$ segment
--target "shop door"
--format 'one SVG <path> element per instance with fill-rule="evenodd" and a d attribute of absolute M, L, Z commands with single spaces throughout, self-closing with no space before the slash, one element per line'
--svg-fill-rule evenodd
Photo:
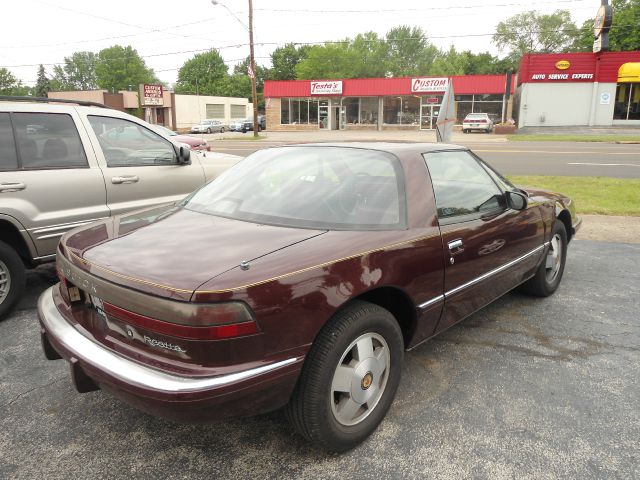
<path fill-rule="evenodd" d="M 320 129 L 328 129 L 329 127 L 329 107 L 326 105 L 321 105 L 319 106 L 318 115 L 318 125 Z"/>
<path fill-rule="evenodd" d="M 431 130 L 435 129 L 436 123 L 440 108 L 440 105 L 434 105 L 429 104 L 421 106 L 421 115 L 420 130 Z"/>
<path fill-rule="evenodd" d="M 340 130 L 344 130 L 346 126 L 346 108 L 347 107 L 344 106 L 340 107 L 339 124 L 338 126 Z"/>

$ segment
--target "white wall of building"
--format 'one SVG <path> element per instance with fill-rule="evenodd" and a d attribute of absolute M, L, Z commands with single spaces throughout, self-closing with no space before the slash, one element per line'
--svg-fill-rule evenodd
<path fill-rule="evenodd" d="M 614 100 L 616 89 L 616 83 L 582 83 L 578 82 L 566 83 L 548 83 L 526 83 L 521 86 L 518 123 L 518 127 L 535 126 L 580 126 L 584 125 L 611 126 L 613 121 Z M 602 101 L 603 93 L 609 93 L 608 103 Z"/>
<path fill-rule="evenodd" d="M 592 83 L 565 83 L 564 84 L 552 83 L 524 84 L 521 92 L 520 103 L 519 127 L 530 126 L 557 126 L 588 125 L 592 94 Z"/>
<path fill-rule="evenodd" d="M 224 105 L 224 116 L 220 116 L 212 117 L 212 119 L 221 120 L 226 124 L 252 116 L 253 108 L 253 104 L 245 98 L 211 96 L 181 95 L 175 94 L 176 129 L 186 129 L 202 120 L 206 119 L 207 104 L 214 105 Z M 232 116 L 231 105 L 243 105 L 242 115 L 238 115 Z"/>

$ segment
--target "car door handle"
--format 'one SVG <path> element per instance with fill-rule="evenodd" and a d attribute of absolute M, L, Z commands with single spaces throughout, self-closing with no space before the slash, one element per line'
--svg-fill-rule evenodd
<path fill-rule="evenodd" d="M 135 183 L 139 182 L 139 177 L 135 175 L 131 175 L 133 176 L 113 176 L 111 180 L 113 184 Z"/>
<path fill-rule="evenodd" d="M 5 192 L 13 192 L 20 191 L 26 189 L 26 184 L 20 182 L 16 182 L 12 183 L 6 182 L 8 183 L 0 183 L 0 193 Z"/>
<path fill-rule="evenodd" d="M 449 251 L 453 253 L 454 252 L 458 252 L 463 250 L 463 243 L 461 239 L 459 239 L 448 242 Z"/>

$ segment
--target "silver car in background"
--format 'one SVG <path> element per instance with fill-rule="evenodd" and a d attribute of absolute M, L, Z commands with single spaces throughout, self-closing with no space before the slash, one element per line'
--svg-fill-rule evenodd
<path fill-rule="evenodd" d="M 196 124 L 191 127 L 191 133 L 208 133 L 206 134 L 215 133 L 224 133 L 227 127 L 221 121 L 217 120 L 204 120 L 197 124 Z"/>

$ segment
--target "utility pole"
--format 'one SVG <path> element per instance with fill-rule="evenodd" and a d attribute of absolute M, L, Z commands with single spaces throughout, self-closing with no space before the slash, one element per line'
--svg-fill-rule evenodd
<path fill-rule="evenodd" d="M 217 0 L 211 0 L 211 2 L 214 6 L 219 5 L 225 8 L 249 33 L 250 43 L 250 64 L 247 72 L 251 79 L 252 85 L 253 120 L 253 127 L 254 137 L 258 137 L 257 104 L 256 70 L 254 53 L 253 30 L 253 13 L 252 0 L 248 0 L 249 8 L 249 26 L 247 27 L 225 4 L 220 2 Z"/>
<path fill-rule="evenodd" d="M 258 138 L 258 121 L 256 76 L 256 70 L 254 53 L 253 30 L 253 15 L 252 0 L 248 0 L 249 6 L 249 24 L 250 46 L 250 72 L 249 72 L 252 83 L 252 92 L 253 114 L 253 132 L 254 138 Z"/>

